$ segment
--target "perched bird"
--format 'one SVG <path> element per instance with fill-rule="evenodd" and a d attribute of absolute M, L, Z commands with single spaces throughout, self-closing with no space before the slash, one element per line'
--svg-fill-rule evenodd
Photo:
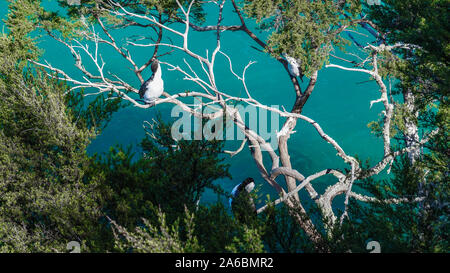
<path fill-rule="evenodd" d="M 139 90 L 139 95 L 142 100 L 147 104 L 153 104 L 156 99 L 162 95 L 164 88 L 164 83 L 162 79 L 162 74 L 161 67 L 159 62 L 156 58 L 151 65 L 151 69 L 153 73 L 151 77 L 146 81 L 142 85 Z"/>
<path fill-rule="evenodd" d="M 249 193 L 254 189 L 255 185 L 253 178 L 249 177 L 234 187 L 231 193 L 232 197 L 229 199 L 229 203 L 236 217 L 243 219 L 248 215 L 256 215 L 256 208 L 252 198 Z"/>
<path fill-rule="evenodd" d="M 288 69 L 291 76 L 296 77 L 300 77 L 300 79 L 303 83 L 303 73 L 300 66 L 298 62 L 295 58 L 288 56 L 285 52 L 283 55 L 286 59 L 288 63 Z"/>

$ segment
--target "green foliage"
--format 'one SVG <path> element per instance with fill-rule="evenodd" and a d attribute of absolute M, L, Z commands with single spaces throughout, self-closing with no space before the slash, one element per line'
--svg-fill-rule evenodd
<path fill-rule="evenodd" d="M 301 0 L 297 1 L 281 0 L 268 1 L 262 0 L 255 1 L 243 1 L 246 14 L 251 18 L 255 18 L 260 25 L 261 29 L 272 31 L 268 40 L 268 45 L 272 50 L 275 57 L 279 56 L 284 53 L 301 60 L 301 69 L 307 73 L 320 69 L 327 60 L 330 52 L 333 46 L 341 47 L 346 44 L 345 40 L 339 36 L 339 28 L 343 25 L 348 25 L 350 19 L 360 11 L 360 1 L 345 1 L 344 5 L 337 4 L 336 1 L 317 1 Z"/>
<path fill-rule="evenodd" d="M 294 219 L 289 211 L 289 208 L 285 206 L 281 206 L 275 207 L 271 204 L 264 212 L 261 217 L 264 219 L 264 232 L 263 239 L 270 253 L 290 253 L 309 252 L 314 251 L 312 246 L 310 244 L 305 233 Z M 302 212 L 295 212 L 299 214 Z"/>
<path fill-rule="evenodd" d="M 219 199 L 216 203 L 211 204 L 207 206 L 200 205 L 195 212 L 195 232 L 196 236 L 199 240 L 200 245 L 203 247 L 205 252 L 209 253 L 232 252 L 253 252 L 258 253 L 263 251 L 263 240 L 261 237 L 264 225 L 259 217 L 253 217 L 251 222 L 241 222 L 235 216 L 234 218 Z"/>
<path fill-rule="evenodd" d="M 387 37 L 389 41 L 400 41 L 421 46 L 425 52 L 424 58 L 437 60 L 449 60 L 449 53 L 448 42 L 450 37 L 449 28 L 450 24 L 448 19 L 449 17 L 448 11 L 450 4 L 447 0 L 442 0 L 427 1 L 413 0 L 409 1 L 387 0 L 380 6 L 370 6 L 369 14 L 371 19 L 373 19 L 382 30 L 387 31 L 393 30 Z"/>
<path fill-rule="evenodd" d="M 362 185 L 379 200 L 406 197 L 412 200 L 395 204 L 383 202 L 370 205 L 354 204 L 354 221 L 347 223 L 347 234 L 362 234 L 362 237 L 352 236 L 362 242 L 364 237 L 378 238 L 382 246 L 382 252 L 448 252 L 448 217 L 449 209 L 448 205 L 449 187 L 448 183 L 449 135 L 450 114 L 448 101 L 449 81 L 449 29 L 448 10 L 450 6 L 448 1 L 409 1 L 387 0 L 380 6 L 368 6 L 369 16 L 386 34 L 387 42 L 391 44 L 401 43 L 410 44 L 409 49 L 399 49 L 389 56 L 389 61 L 382 62 L 382 69 L 398 79 L 394 92 L 404 94 L 410 93 L 414 95 L 414 111 L 417 111 L 418 117 L 403 105 L 397 104 L 390 133 L 401 140 L 406 129 L 406 121 L 412 121 L 426 132 L 438 129 L 438 133 L 426 144 L 422 156 L 412 165 L 406 158 L 394 166 L 394 178 L 387 181 L 376 181 L 370 180 Z M 412 201 L 413 196 L 424 198 L 420 202 Z"/>
<path fill-rule="evenodd" d="M 232 243 L 225 249 L 233 253 L 264 253 L 264 247 L 263 243 L 261 239 L 261 235 L 263 227 L 255 228 L 251 228 L 245 225 L 241 226 L 241 237 L 234 237 Z"/>
<path fill-rule="evenodd" d="M 76 29 L 82 27 L 81 21 L 72 21 L 61 16 L 55 12 L 47 12 L 41 5 L 41 1 L 25 0 L 10 0 L 9 11 L 5 24 L 8 28 L 15 45 L 23 51 L 35 57 L 39 54 L 38 49 L 35 44 L 35 42 L 39 37 L 36 31 L 37 29 L 41 28 L 45 30 L 58 30 L 64 37 L 68 37 L 74 34 Z"/>
<path fill-rule="evenodd" d="M 370 18 L 379 26 L 382 31 L 389 34 L 385 37 L 389 43 L 405 43 L 415 45 L 414 49 L 407 50 L 401 49 L 397 50 L 395 60 L 396 66 L 391 71 L 399 80 L 395 90 L 398 93 L 411 92 L 415 97 L 414 108 L 418 113 L 417 119 L 404 107 L 397 107 L 393 124 L 401 132 L 405 132 L 405 119 L 414 120 L 418 126 L 427 132 L 438 129 L 438 133 L 425 145 L 424 154 L 417 161 L 414 166 L 404 163 L 397 168 L 396 178 L 391 181 L 400 197 L 399 188 L 406 194 L 415 193 L 417 197 L 425 195 L 426 199 L 417 208 L 413 205 L 396 209 L 397 217 L 408 219 L 413 223 L 408 236 L 411 240 L 410 245 L 402 241 L 402 247 L 414 251 L 448 251 L 448 235 L 443 227 L 448 227 L 448 192 L 449 133 L 450 115 L 448 99 L 449 83 L 449 47 L 450 27 L 448 18 L 450 5 L 449 1 L 408 1 L 386 0 L 381 7 L 373 6 L 368 10 Z M 405 222 L 403 228 L 409 223 Z M 393 228 L 397 223 L 392 223 Z"/>
<path fill-rule="evenodd" d="M 228 171 L 229 165 L 224 163 L 224 158 L 220 156 L 223 150 L 224 142 L 215 140 L 213 141 L 204 140 L 196 141 L 188 141 L 184 140 L 176 141 L 171 137 L 171 124 L 164 124 L 159 117 L 155 125 L 158 130 L 153 130 L 151 126 L 146 128 L 147 136 L 142 143 L 142 147 L 145 154 L 145 158 L 152 159 L 154 163 L 152 171 L 157 178 L 158 184 L 164 185 L 164 191 L 169 195 L 176 194 L 177 198 L 177 203 L 181 203 L 185 205 L 190 209 L 199 199 L 205 188 L 210 188 L 216 191 L 220 189 L 213 184 L 214 180 L 227 177 L 231 177 Z M 161 203 L 172 204 L 173 198 L 166 196 L 163 198 L 170 198 L 164 202 L 161 199 Z"/>
<path fill-rule="evenodd" d="M 171 227 L 166 222 L 166 218 L 165 214 L 158 210 L 158 225 L 156 226 L 152 225 L 147 219 L 143 219 L 143 226 L 136 227 L 135 232 L 130 232 L 121 226 L 112 221 L 115 237 L 116 248 L 120 251 L 132 252 L 137 253 L 141 252 L 146 253 L 178 253 L 201 252 L 202 250 L 195 236 L 193 236 L 194 228 L 194 215 L 189 213 L 186 209 L 185 216 L 186 238 L 184 241 L 179 232 L 179 225 L 177 220 Z"/>
<path fill-rule="evenodd" d="M 196 228 L 195 233 L 200 243 L 206 252 L 212 253 L 225 252 L 225 249 L 237 234 L 239 224 L 230 214 L 224 206 L 223 203 L 218 200 L 218 202 L 207 206 L 200 205 L 196 211 L 195 224 Z"/>
<path fill-rule="evenodd" d="M 389 0 L 383 2 L 383 6 L 371 6 L 369 12 L 370 17 L 380 28 L 384 32 L 390 33 L 386 37 L 388 42 L 394 44 L 398 42 L 412 44 L 419 47 L 412 50 L 398 50 L 397 52 L 402 57 L 401 64 L 397 67 L 396 76 L 401 80 L 398 85 L 399 91 L 408 89 L 414 92 L 418 99 L 417 104 L 423 108 L 433 100 L 443 101 L 447 101 L 448 91 L 450 90 L 448 77 L 449 71 L 448 65 L 450 50 L 450 27 L 448 11 L 450 7 L 450 3 L 446 0 L 438 1 L 423 1 L 417 0 L 407 1 Z"/>
<path fill-rule="evenodd" d="M 377 181 L 370 179 L 357 184 L 381 201 L 368 204 L 353 201 L 350 207 L 350 221 L 346 221 L 342 228 L 333 235 L 337 240 L 334 244 L 334 251 L 368 252 L 364 248 L 368 241 L 373 240 L 377 241 L 381 244 L 382 252 L 449 252 L 449 246 L 449 223 L 448 219 L 449 209 L 447 202 L 450 186 L 431 180 L 424 187 L 425 195 L 423 200 L 417 201 L 418 192 L 417 181 L 420 170 L 410 164 L 408 158 L 403 158 L 402 162 L 393 166 L 394 178 L 389 180 Z M 390 200 L 405 198 L 408 200 L 394 203 Z"/>
<path fill-rule="evenodd" d="M 255 209 L 251 194 L 247 193 L 244 189 L 239 195 L 233 198 L 233 213 L 236 219 L 237 219 L 242 223 L 247 223 L 247 224 L 251 223 L 255 221 L 256 216 L 254 212 Z"/>
<path fill-rule="evenodd" d="M 128 229 L 132 228 L 140 223 L 141 217 L 155 220 L 154 206 L 159 206 L 168 217 L 171 222 L 183 215 L 185 206 L 191 211 L 196 207 L 196 203 L 206 188 L 216 189 L 213 183 L 217 178 L 229 177 L 228 165 L 224 164 L 222 159 L 218 157 L 223 148 L 223 143 L 215 141 L 188 141 L 182 140 L 177 142 L 172 139 L 170 132 L 170 125 L 159 119 L 153 128 L 147 128 L 147 137 L 141 142 L 144 156 L 134 161 L 130 146 L 126 151 L 122 147 L 112 148 L 105 158 L 94 156 L 91 171 L 92 175 L 102 174 L 105 178 L 104 190 L 107 201 L 105 212 L 113 219 Z"/>
<path fill-rule="evenodd" d="M 5 23 L 10 33 L 7 35 L 2 33 L 1 38 L 2 40 L 0 49 L 0 53 L 5 56 L 16 56 L 19 66 L 23 68 L 26 64 L 28 59 L 35 59 L 39 54 L 37 47 L 35 45 L 35 38 L 30 37 L 29 35 L 35 28 L 34 24 L 37 20 L 36 12 L 39 8 L 39 2 L 23 0 L 19 1 L 11 1 L 8 14 Z M 7 67 L 2 62 L 1 66 L 3 69 Z M 12 61 L 3 58 L 0 62 L 7 61 Z"/>
<path fill-rule="evenodd" d="M 96 243 L 102 227 L 97 223 L 100 212 L 101 197 L 98 193 L 98 181 L 95 176 L 89 181 L 82 180 L 88 166 L 85 150 L 94 132 L 85 128 L 79 128 L 72 122 L 73 118 L 67 110 L 63 94 L 67 87 L 49 78 L 39 70 L 27 69 L 24 73 L 19 61 L 24 51 L 10 51 L 8 55 L 2 55 L 2 65 L 0 69 L 0 137 L 0 190 L 2 194 L 0 198 L 0 251 L 12 251 L 27 252 L 56 250 L 65 251 L 66 244 L 73 240 L 82 241 L 84 249 L 93 250 L 97 247 Z M 15 37 L 3 37 L 0 41 L 0 48 L 12 48 L 8 43 L 15 43 Z"/>
<path fill-rule="evenodd" d="M 122 98 L 116 97 L 111 93 L 98 95 L 94 100 L 87 102 L 84 96 L 84 92 L 83 90 L 79 92 L 67 92 L 65 95 L 65 103 L 67 106 L 67 110 L 73 118 L 72 121 L 80 127 L 84 127 L 95 130 L 96 135 L 101 133 L 101 132 L 107 125 L 111 119 L 113 114 L 121 108 L 126 107 L 128 104 L 123 101 Z"/>
<path fill-rule="evenodd" d="M 107 227 L 98 220 L 101 215 L 102 199 L 100 190 L 101 176 L 93 175 L 86 179 L 86 175 L 89 171 L 90 160 L 85 151 L 98 130 L 97 125 L 105 126 L 113 112 L 117 110 L 121 100 L 110 101 L 96 100 L 84 106 L 81 93 L 67 93 L 69 86 L 47 76 L 45 72 L 27 65 L 27 59 L 36 59 L 40 54 L 35 45 L 35 39 L 30 38 L 40 11 L 38 1 L 11 1 L 7 22 L 9 34 L 2 34 L 0 38 L 0 95 L 3 99 L 0 103 L 0 172 L 1 178 L 0 187 L 2 194 L 0 198 L 0 252 L 31 252 L 66 251 L 66 244 L 71 241 L 79 241 L 82 245 L 82 251 L 97 251 L 105 248 L 105 240 L 108 236 Z"/>
<path fill-rule="evenodd" d="M 84 0 L 80 1 L 81 5 L 73 6 L 69 5 L 66 0 L 58 0 L 60 6 L 68 9 L 68 16 L 73 19 L 78 19 L 83 15 L 86 21 L 95 23 L 98 17 L 106 20 L 107 24 L 113 28 L 122 26 L 130 22 L 119 16 L 112 15 L 103 9 L 117 10 L 121 12 L 120 8 L 110 5 L 107 1 L 97 0 Z M 137 1 L 116 0 L 115 2 L 130 11 L 137 14 L 154 16 L 163 23 L 169 23 L 179 21 L 180 18 L 185 19 L 175 0 L 135 0 Z M 204 21 L 206 14 L 203 8 L 203 4 L 198 1 L 195 1 L 191 9 L 191 19 L 195 22 L 200 23 Z M 186 0 L 180 0 L 180 2 L 186 10 L 191 2 Z"/>

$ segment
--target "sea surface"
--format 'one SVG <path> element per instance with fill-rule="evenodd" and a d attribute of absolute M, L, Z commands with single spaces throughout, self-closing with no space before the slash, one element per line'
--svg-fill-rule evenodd
<path fill-rule="evenodd" d="M 317 85 L 302 113 L 318 122 L 326 133 L 337 141 L 347 154 L 358 157 L 364 161 L 368 159 L 373 164 L 382 158 L 382 140 L 374 136 L 367 127 L 368 123 L 378 119 L 382 108 L 379 103 L 370 108 L 370 101 L 379 98 L 380 94 L 377 86 L 366 74 L 344 71 L 333 68 L 323 68 L 319 73 Z M 253 97 L 266 104 L 282 106 L 290 110 L 294 100 L 294 90 L 289 78 L 282 65 L 266 54 L 253 49 L 257 44 L 242 32 L 224 32 L 222 36 L 222 49 L 233 61 L 233 68 L 239 74 L 250 61 L 257 61 L 247 70 L 246 83 Z M 138 156 L 140 152 L 138 145 L 144 136 L 143 121 L 151 121 L 159 111 L 166 120 L 171 120 L 170 115 L 173 105 L 159 105 L 150 109 L 142 109 L 130 106 L 115 113 L 107 128 L 93 141 L 88 150 L 90 154 L 107 152 L 110 146 L 120 144 L 124 146 L 133 145 Z M 295 133 L 289 138 L 289 149 L 293 167 L 306 176 L 327 168 L 348 168 L 338 156 L 332 146 L 325 142 L 310 124 L 299 120 Z M 261 200 L 266 200 L 265 195 L 277 196 L 275 192 L 260 176 L 247 147 L 241 153 L 232 158 L 226 156 L 226 162 L 231 163 L 230 172 L 234 178 L 215 181 L 229 192 L 238 183 L 248 177 L 253 177 L 260 187 Z M 39 44 L 45 51 L 43 58 L 55 67 L 61 68 L 77 79 L 82 75 L 74 68 L 72 56 L 66 48 L 48 37 L 39 39 Z M 118 75 L 132 85 L 139 89 L 139 82 L 121 56 L 103 45 L 98 49 L 106 63 L 105 69 Z M 245 95 L 242 83 L 230 73 L 227 60 L 222 56 L 218 56 L 215 73 L 219 89 L 237 95 Z M 198 87 L 184 80 L 182 75 L 174 71 L 168 71 L 167 66 L 162 66 L 166 92 L 173 94 L 184 90 L 201 91 Z M 189 40 L 190 46 L 194 52 L 205 55 L 207 50 L 211 53 L 215 47 L 215 32 L 201 33 L 192 32 Z M 154 36 L 148 29 L 131 28 L 126 30 L 118 30 L 111 32 L 121 44 L 125 43 L 127 36 L 135 35 Z M 145 63 L 152 53 L 151 48 L 131 48 L 133 57 L 137 60 L 138 65 Z M 189 62 L 194 63 L 186 54 L 175 52 L 162 58 L 162 61 L 184 66 L 183 57 Z M 313 181 L 315 188 L 319 193 L 336 180 L 331 175 Z M 223 24 L 239 24 L 238 19 L 228 3 L 225 8 Z M 202 203 L 215 202 L 218 197 L 208 190 L 202 197 Z M 217 18 L 216 8 L 212 7 L 208 12 L 207 22 L 214 23 Z M 7 12 L 7 1 L 0 0 L 0 16 L 4 19 Z M 44 5 L 53 10 L 58 10 L 55 1 L 44 0 Z M 240 146 L 240 141 L 227 141 L 226 145 L 229 150 Z M 265 38 L 269 34 L 255 29 L 254 24 L 250 24 L 259 36 Z M 336 198 L 335 207 L 341 207 L 343 198 Z M 148 68 L 143 74 L 147 78 L 152 75 Z M 202 75 L 198 65 L 192 66 Z M 357 53 L 356 46 L 348 50 Z M 302 86 L 303 90 L 308 82 L 306 78 Z M 302 191 L 302 198 L 310 198 Z M 280 177 L 279 182 L 285 186 L 284 180 Z M 173 38 L 173 42 L 179 42 L 179 38 Z M 344 56 L 338 50 L 335 55 Z M 265 154 L 268 169 L 270 163 Z M 334 63 L 343 64 L 336 60 L 330 60 Z M 88 70 L 93 64 L 87 64 Z M 385 172 L 379 176 L 385 177 Z"/>

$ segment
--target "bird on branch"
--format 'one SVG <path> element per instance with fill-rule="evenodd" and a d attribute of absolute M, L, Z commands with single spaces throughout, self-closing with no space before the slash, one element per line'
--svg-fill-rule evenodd
<path fill-rule="evenodd" d="M 151 77 L 146 81 L 142 85 L 139 90 L 139 95 L 145 104 L 154 104 L 155 100 L 161 96 L 164 90 L 164 83 L 162 79 L 162 74 L 161 67 L 159 62 L 156 58 L 151 65 L 151 69 L 153 73 Z"/>
<path fill-rule="evenodd" d="M 283 53 L 283 55 L 286 59 L 288 63 L 288 69 L 291 76 L 295 77 L 299 77 L 302 82 L 303 82 L 303 76 L 304 76 L 303 72 L 301 68 L 298 60 L 292 57 L 291 57 L 285 53 Z"/>

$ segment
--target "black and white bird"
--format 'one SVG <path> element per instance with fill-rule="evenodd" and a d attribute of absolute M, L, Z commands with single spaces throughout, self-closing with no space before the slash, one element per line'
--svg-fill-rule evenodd
<path fill-rule="evenodd" d="M 300 77 L 300 79 L 303 83 L 303 73 L 298 60 L 292 57 L 291 57 L 285 53 L 283 55 L 286 59 L 288 63 L 288 69 L 291 76 L 296 77 Z"/>
<path fill-rule="evenodd" d="M 155 100 L 161 96 L 164 90 L 164 83 L 162 79 L 162 74 L 161 67 L 159 62 L 156 58 L 151 65 L 151 69 L 153 73 L 151 77 L 146 81 L 142 85 L 139 90 L 139 95 L 142 100 L 147 104 L 151 104 L 155 102 Z"/>
<path fill-rule="evenodd" d="M 252 211 L 247 211 L 247 213 L 254 214 L 256 215 L 256 208 L 253 199 L 250 195 L 250 192 L 254 190 L 255 184 L 253 178 L 249 177 L 234 187 L 231 193 L 231 197 L 229 201 L 230 206 L 235 214 L 239 214 L 239 209 L 248 209 Z M 244 202 L 244 206 L 242 206 L 243 204 Z"/>

